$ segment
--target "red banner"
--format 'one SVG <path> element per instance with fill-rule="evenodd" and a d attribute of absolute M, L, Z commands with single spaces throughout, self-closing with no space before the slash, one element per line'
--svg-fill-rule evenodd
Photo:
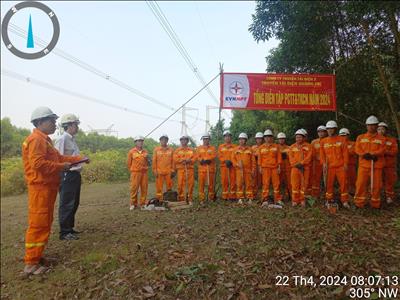
<path fill-rule="evenodd" d="M 313 74 L 273 74 L 251 73 L 223 73 L 221 76 L 221 108 L 226 109 L 270 110 L 312 111 L 336 111 L 336 90 L 335 75 Z"/>

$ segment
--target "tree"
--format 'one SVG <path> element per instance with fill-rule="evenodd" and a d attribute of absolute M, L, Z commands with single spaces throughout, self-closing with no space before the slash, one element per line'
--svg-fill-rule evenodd
<path fill-rule="evenodd" d="M 396 2 L 389 2 L 315 1 L 311 2 L 301 1 L 258 1 L 252 23 L 249 29 L 256 41 L 264 41 L 274 37 L 280 40 L 279 46 L 273 50 L 267 58 L 267 71 L 272 72 L 336 73 L 337 79 L 337 96 L 338 112 L 337 116 L 327 113 L 306 113 L 288 112 L 288 116 L 298 116 L 299 126 L 311 119 L 317 121 L 312 124 L 314 130 L 323 117 L 325 120 L 334 117 L 358 134 L 363 130 L 357 122 L 363 123 L 367 116 L 373 113 L 397 130 L 397 134 L 400 138 L 399 108 L 400 96 L 400 43 L 399 26 L 400 4 Z"/>

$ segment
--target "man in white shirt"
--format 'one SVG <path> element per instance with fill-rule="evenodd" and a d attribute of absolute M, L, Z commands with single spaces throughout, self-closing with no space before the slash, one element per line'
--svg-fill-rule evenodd
<path fill-rule="evenodd" d="M 60 240 L 76 240 L 80 238 L 76 235 L 80 233 L 74 230 L 75 220 L 75 215 L 79 206 L 81 183 L 81 175 L 82 165 L 80 164 L 71 168 L 67 171 L 62 172 L 61 183 L 59 193 L 60 197 L 59 210 Z M 56 141 L 55 146 L 61 155 L 67 155 L 76 156 L 80 154 L 79 149 L 75 140 L 75 136 L 79 129 L 78 125 L 80 124 L 79 118 L 72 114 L 67 114 L 61 117 L 61 125 L 65 131 Z"/>

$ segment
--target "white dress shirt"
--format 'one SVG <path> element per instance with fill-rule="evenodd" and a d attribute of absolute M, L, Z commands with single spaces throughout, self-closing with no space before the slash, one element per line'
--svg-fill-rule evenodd
<path fill-rule="evenodd" d="M 57 139 L 55 143 L 55 147 L 62 155 L 77 156 L 80 154 L 80 151 L 75 139 L 76 138 L 67 132 L 65 130 L 64 133 Z M 80 172 L 82 169 L 82 164 L 78 164 L 80 165 L 73 166 L 70 170 L 71 171 L 76 171 Z"/>

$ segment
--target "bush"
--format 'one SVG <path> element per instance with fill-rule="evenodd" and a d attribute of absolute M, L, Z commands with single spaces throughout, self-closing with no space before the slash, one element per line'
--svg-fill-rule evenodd
<path fill-rule="evenodd" d="M 26 183 L 25 183 L 23 167 L 22 160 L 21 158 L 10 158 L 8 159 L 1 160 L 1 196 L 4 196 L 20 194 L 26 191 Z"/>

